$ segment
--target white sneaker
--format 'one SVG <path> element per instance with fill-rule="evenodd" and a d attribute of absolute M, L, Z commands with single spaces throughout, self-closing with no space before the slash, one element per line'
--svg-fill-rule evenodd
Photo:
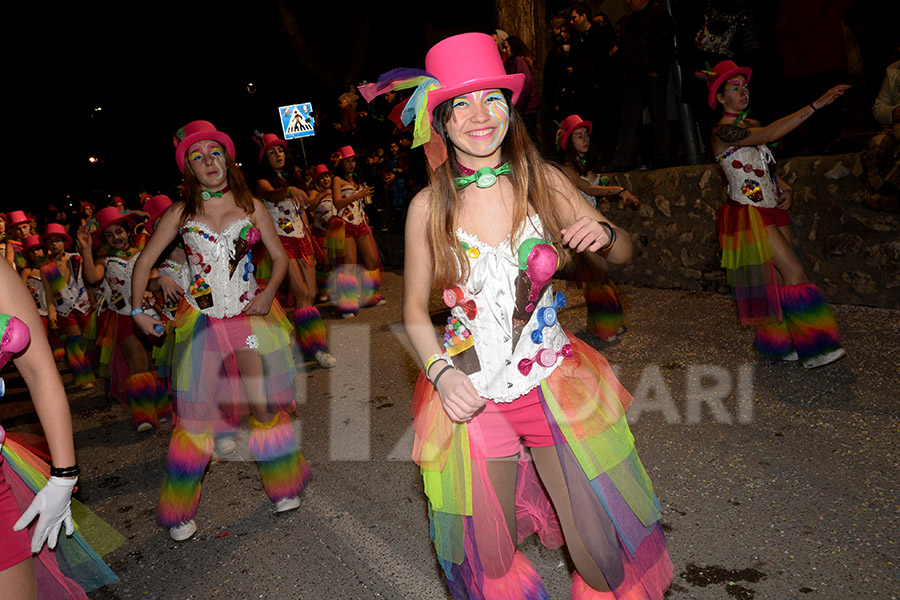
<path fill-rule="evenodd" d="M 295 497 L 286 498 L 279 500 L 275 502 L 275 512 L 279 513 L 297 509 L 300 505 L 300 500 L 299 496 L 293 496 Z"/>
<path fill-rule="evenodd" d="M 319 350 L 315 352 L 315 359 L 320 368 L 329 369 L 336 367 L 337 361 L 335 357 L 331 354 L 323 350 Z"/>
<path fill-rule="evenodd" d="M 378 300 L 379 301 L 375 303 L 374 306 L 382 306 L 387 304 L 387 303 L 386 299 L 382 297 L 382 298 Z"/>
<path fill-rule="evenodd" d="M 148 431 L 154 428 L 154 426 L 149 422 L 144 422 L 140 424 L 136 428 L 138 432 L 143 432 Z"/>
<path fill-rule="evenodd" d="M 346 319 L 355 318 L 357 315 L 354 313 L 344 313 L 343 315 L 342 313 L 342 318 Z"/>
<path fill-rule="evenodd" d="M 216 438 L 214 444 L 216 453 L 219 457 L 228 455 L 235 451 L 236 447 L 236 443 L 233 437 L 228 436 Z"/>
<path fill-rule="evenodd" d="M 839 348 L 832 351 L 806 360 L 802 363 L 805 368 L 810 369 L 824 366 L 842 358 L 847 354 L 843 348 Z"/>
<path fill-rule="evenodd" d="M 192 519 L 177 526 L 171 527 L 169 529 L 170 536 L 173 540 L 178 542 L 185 541 L 192 537 L 195 533 L 197 529 L 195 521 Z"/>
<path fill-rule="evenodd" d="M 796 350 L 792 350 L 787 354 L 781 357 L 781 360 L 786 361 L 795 362 L 793 361 L 798 361 L 799 358 L 797 353 Z"/>

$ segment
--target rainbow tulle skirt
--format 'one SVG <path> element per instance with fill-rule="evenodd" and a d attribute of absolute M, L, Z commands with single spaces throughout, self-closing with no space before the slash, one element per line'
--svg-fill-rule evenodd
<path fill-rule="evenodd" d="M 661 507 L 635 449 L 624 413 L 633 399 L 612 373 L 606 360 L 587 344 L 569 334 L 575 358 L 564 360 L 539 387 L 540 402 L 554 438 L 554 445 L 563 468 L 579 533 L 618 598 L 645 597 L 654 600 L 662 598 L 672 578 L 672 568 L 660 523 Z M 450 421 L 432 384 L 421 373 L 416 386 L 413 408 L 416 434 L 413 458 L 420 466 L 428 499 L 432 538 L 451 590 L 458 598 L 485 597 L 485 579 L 500 577 L 512 568 L 515 544 L 535 532 L 546 547 L 558 547 L 564 543 L 560 523 L 527 452 L 520 452 L 516 498 L 518 541 L 511 540 L 499 504 L 487 476 L 483 439 L 490 433 L 481 430 L 477 419 L 465 424 Z"/>

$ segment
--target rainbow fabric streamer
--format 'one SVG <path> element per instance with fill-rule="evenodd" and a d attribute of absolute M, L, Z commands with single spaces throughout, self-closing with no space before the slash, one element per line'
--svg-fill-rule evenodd
<path fill-rule="evenodd" d="M 251 431 L 249 441 L 249 447 L 257 462 L 264 489 L 272 502 L 295 497 L 299 497 L 311 477 L 311 469 L 299 450 L 290 423 L 290 417 L 282 411 L 277 414 L 269 423 L 262 423 L 251 417 Z"/>
<path fill-rule="evenodd" d="M 433 130 L 428 103 L 428 93 L 441 87 L 440 82 L 429 73 L 423 70 L 404 68 L 395 68 L 381 75 L 376 83 L 363 85 L 357 89 L 369 103 L 375 96 L 392 91 L 415 88 L 401 114 L 401 119 L 405 126 L 415 121 L 412 147 L 423 146 L 431 168 L 436 169 L 447 159 L 447 150 L 442 141 Z"/>
<path fill-rule="evenodd" d="M 132 415 L 135 428 L 143 423 L 148 423 L 158 427 L 158 418 L 156 410 L 156 400 L 158 384 L 156 373 L 148 371 L 131 375 L 125 379 L 125 391 Z"/>
<path fill-rule="evenodd" d="M 80 389 L 85 388 L 91 385 L 95 382 L 95 377 L 89 360 L 85 352 L 86 344 L 83 335 L 71 335 L 66 337 L 65 342 L 65 350 L 69 365 L 72 372 L 75 386 Z"/>
<path fill-rule="evenodd" d="M 314 306 L 297 308 L 294 312 L 293 316 L 298 345 L 305 360 L 312 359 L 317 351 L 323 351 L 328 352 L 328 347 L 326 339 L 326 329 L 318 309 Z"/>
<path fill-rule="evenodd" d="M 167 458 L 167 469 L 161 491 L 157 519 L 158 524 L 164 527 L 173 527 L 189 521 L 195 515 L 200 496 L 201 479 L 213 450 L 213 436 L 209 433 L 191 434 L 177 426 L 173 431 Z"/>
<path fill-rule="evenodd" d="M 382 279 L 382 275 L 379 269 L 363 270 L 360 275 L 361 291 L 361 297 L 360 302 L 362 307 L 373 307 L 383 300 L 383 297 L 379 291 Z"/>
<path fill-rule="evenodd" d="M 55 260 L 46 260 L 40 267 L 42 277 L 46 279 L 51 289 L 55 292 L 53 302 L 60 295 L 58 294 L 67 288 L 68 283 L 62 275 Z"/>
<path fill-rule="evenodd" d="M 831 310 L 818 287 L 809 283 L 788 286 L 780 286 L 779 290 L 786 322 L 801 362 L 820 355 L 834 351 L 841 347 L 837 324 Z"/>
<path fill-rule="evenodd" d="M 332 282 L 333 288 L 329 294 L 334 300 L 335 312 L 339 314 L 358 314 L 360 303 L 360 285 L 359 280 L 352 271 L 352 267 L 341 267 L 333 272 Z"/>
<path fill-rule="evenodd" d="M 606 340 L 621 333 L 627 326 L 617 289 L 612 282 L 601 283 L 589 282 L 584 286 L 584 293 L 587 309 L 587 330 L 602 339 Z"/>

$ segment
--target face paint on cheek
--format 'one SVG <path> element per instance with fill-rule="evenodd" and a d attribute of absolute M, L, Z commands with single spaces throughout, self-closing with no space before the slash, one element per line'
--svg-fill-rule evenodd
<path fill-rule="evenodd" d="M 227 166 L 225 157 L 224 153 L 217 156 L 216 157 L 214 162 L 219 170 L 219 174 L 213 179 L 217 183 L 221 181 L 226 177 L 227 173 Z"/>
<path fill-rule="evenodd" d="M 502 100 L 497 101 L 490 103 L 490 113 L 500 124 L 493 141 L 489 147 L 492 150 L 497 147 L 504 138 L 508 126 L 509 118 L 509 107 L 504 97 Z"/>

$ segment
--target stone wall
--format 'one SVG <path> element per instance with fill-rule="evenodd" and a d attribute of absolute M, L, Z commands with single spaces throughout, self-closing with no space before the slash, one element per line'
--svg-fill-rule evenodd
<path fill-rule="evenodd" d="M 821 287 L 830 302 L 900 309 L 900 215 L 872 211 L 862 202 L 868 195 L 862 182 L 851 173 L 857 154 L 831 156 L 791 158 L 778 163 L 778 174 L 794 188 L 794 204 L 790 214 L 794 220 L 796 242 L 809 279 Z M 634 258 L 629 265 L 613 268 L 611 274 L 615 281 L 655 287 L 729 292 L 720 263 L 720 254 L 715 228 L 715 213 L 726 196 L 724 176 L 716 165 L 705 164 L 652 171 L 638 171 L 610 176 L 611 184 L 622 185 L 633 191 L 642 202 L 638 208 L 623 208 L 614 203 L 606 212 L 610 219 L 630 232 L 634 241 Z"/>
<path fill-rule="evenodd" d="M 778 164 L 779 173 L 794 189 L 794 205 L 791 211 L 796 227 L 796 241 L 810 280 L 820 286 L 830 302 L 900 309 L 900 215 L 873 211 L 862 202 L 868 197 L 863 183 L 851 173 L 857 154 L 831 156 L 790 158 Z M 615 202 L 606 212 L 610 219 L 630 232 L 636 246 L 631 264 L 612 267 L 611 275 L 615 281 L 652 287 L 729 292 L 720 263 L 720 253 L 715 228 L 715 212 L 726 196 L 724 177 L 717 165 L 707 164 L 650 171 L 637 171 L 610 176 L 611 184 L 624 186 L 633 191 L 642 202 L 638 208 L 620 208 Z M 389 268 L 403 269 L 403 236 L 377 231 L 375 235 L 384 264 Z"/>

